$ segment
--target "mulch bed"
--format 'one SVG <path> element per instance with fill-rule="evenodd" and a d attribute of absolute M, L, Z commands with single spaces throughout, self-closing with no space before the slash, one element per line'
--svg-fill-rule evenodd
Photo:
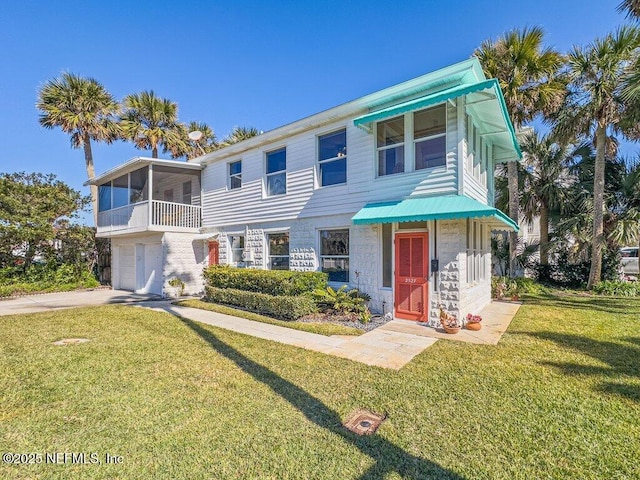
<path fill-rule="evenodd" d="M 353 314 L 320 313 L 315 313 L 300 318 L 296 321 L 307 323 L 331 323 L 361 329 L 367 331 L 373 330 L 387 323 L 390 320 L 380 315 L 374 315 L 367 324 L 360 322 L 357 315 Z"/>

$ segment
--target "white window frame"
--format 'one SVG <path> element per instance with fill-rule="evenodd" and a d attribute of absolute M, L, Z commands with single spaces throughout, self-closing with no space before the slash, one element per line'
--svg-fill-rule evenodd
<path fill-rule="evenodd" d="M 272 270 L 272 259 L 277 258 L 289 258 L 289 268 L 286 270 L 290 270 L 290 242 L 289 244 L 289 255 L 272 255 L 270 249 L 271 244 L 270 243 L 270 236 L 275 235 L 287 235 L 290 241 L 290 235 L 289 231 L 274 231 L 272 232 L 267 232 L 266 235 L 267 260 L 267 269 Z"/>
<path fill-rule="evenodd" d="M 242 159 L 234 161 L 227 163 L 228 190 L 241 189 L 242 187 Z M 240 165 L 240 172 L 235 174 L 231 174 L 231 166 L 237 163 L 241 164 Z M 237 187 L 233 187 L 232 178 L 237 178 L 241 184 Z"/>
<path fill-rule="evenodd" d="M 375 158 L 376 166 L 376 178 L 382 178 L 403 173 L 407 173 L 407 150 L 406 146 L 412 143 L 407 141 L 407 115 L 403 114 L 398 116 L 384 119 L 376 123 L 374 133 L 375 137 L 374 140 L 374 144 L 376 148 Z M 395 144 L 378 147 L 377 142 L 377 138 L 378 126 L 383 123 L 398 119 L 402 117 L 403 125 L 403 142 L 397 143 Z M 403 155 L 403 172 L 392 172 L 381 175 L 379 170 L 379 152 L 394 148 L 402 147 Z"/>
<path fill-rule="evenodd" d="M 318 228 L 317 232 L 318 244 L 318 250 L 319 271 L 322 271 L 324 258 L 347 259 L 349 264 L 349 268 L 347 271 L 347 280 L 343 282 L 329 280 L 329 283 L 333 285 L 341 285 L 350 283 L 351 275 L 351 262 L 350 258 L 351 244 L 351 230 L 347 225 L 342 227 Z M 342 230 L 346 230 L 348 234 L 349 244 L 349 250 L 347 255 L 322 255 L 322 232 L 327 231 L 340 231 Z"/>
<path fill-rule="evenodd" d="M 468 219 L 466 232 L 467 258 L 467 283 L 472 285 L 487 280 L 486 255 L 488 254 L 489 248 L 487 237 L 488 226 L 477 220 Z"/>
<path fill-rule="evenodd" d="M 320 142 L 322 137 L 326 137 L 344 131 L 345 133 L 345 140 L 346 142 L 347 132 L 346 126 L 317 136 L 316 146 L 317 172 L 317 184 L 318 188 L 324 188 L 348 184 L 347 183 L 348 179 L 347 177 L 348 165 L 348 145 L 345 145 L 345 153 L 341 155 L 340 153 L 336 156 L 328 159 L 320 160 Z M 322 182 L 321 166 L 340 160 L 345 160 L 345 182 L 328 185 L 323 185 Z"/>
<path fill-rule="evenodd" d="M 185 204 L 191 205 L 192 203 L 192 188 L 193 188 L 191 179 L 190 181 L 182 182 L 182 203 Z M 188 189 L 188 193 L 186 193 L 186 191 L 185 186 L 189 185 Z"/>
<path fill-rule="evenodd" d="M 411 136 L 413 144 L 413 149 L 412 153 L 413 157 L 413 171 L 426 171 L 437 168 L 446 168 L 447 164 L 447 144 L 446 140 L 448 120 L 448 108 L 446 102 L 444 104 L 440 104 L 416 111 L 411 112 Z M 445 118 L 444 122 L 445 132 L 415 139 L 415 115 L 423 111 L 437 108 L 444 106 Z M 426 141 L 438 138 L 443 137 L 445 138 L 444 164 L 420 169 L 417 168 L 416 149 L 416 144 Z"/>
<path fill-rule="evenodd" d="M 287 150 L 286 146 L 285 146 L 268 151 L 264 155 L 265 174 L 264 193 L 264 197 L 275 197 L 287 194 Z M 269 155 L 284 151 L 285 155 L 285 169 L 272 172 L 268 171 L 269 164 L 268 161 Z M 284 174 L 284 192 L 280 193 L 269 194 L 269 178 L 275 176 Z"/>
<path fill-rule="evenodd" d="M 246 238 L 244 233 L 240 233 L 234 234 L 227 234 L 228 252 L 229 250 L 228 261 L 229 265 L 236 266 L 244 265 L 245 263 L 242 259 L 242 253 L 246 248 Z M 232 237 L 241 237 L 243 246 L 238 248 L 233 247 Z M 240 251 L 239 261 L 235 261 L 235 257 L 234 253 L 237 251 Z"/>

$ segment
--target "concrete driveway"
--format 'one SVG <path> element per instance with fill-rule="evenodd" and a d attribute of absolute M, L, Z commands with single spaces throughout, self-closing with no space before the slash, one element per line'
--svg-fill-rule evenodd
<path fill-rule="evenodd" d="M 97 290 L 78 291 L 42 294 L 6 299 L 0 299 L 0 316 L 26 313 L 30 313 L 87 306 L 121 303 L 133 303 L 154 300 L 161 300 L 161 297 L 151 294 L 136 294 L 129 291 L 105 289 L 95 289 Z"/>

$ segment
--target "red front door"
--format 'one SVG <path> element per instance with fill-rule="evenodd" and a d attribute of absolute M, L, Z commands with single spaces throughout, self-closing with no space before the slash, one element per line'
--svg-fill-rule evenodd
<path fill-rule="evenodd" d="M 219 243 L 216 241 L 210 241 L 208 247 L 208 265 L 218 265 L 219 263 Z"/>
<path fill-rule="evenodd" d="M 420 321 L 427 321 L 428 292 L 428 233 L 397 233 L 395 237 L 395 315 L 399 318 Z"/>

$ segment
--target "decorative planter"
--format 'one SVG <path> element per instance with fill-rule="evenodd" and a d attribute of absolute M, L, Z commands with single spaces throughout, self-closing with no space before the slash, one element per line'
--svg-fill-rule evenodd
<path fill-rule="evenodd" d="M 466 329 L 468 330 L 477 331 L 481 329 L 482 327 L 481 323 L 479 322 L 468 322 L 466 325 Z"/>
<path fill-rule="evenodd" d="M 462 327 L 448 327 L 443 325 L 443 328 L 447 334 L 456 334 L 460 332 L 461 328 Z"/>

